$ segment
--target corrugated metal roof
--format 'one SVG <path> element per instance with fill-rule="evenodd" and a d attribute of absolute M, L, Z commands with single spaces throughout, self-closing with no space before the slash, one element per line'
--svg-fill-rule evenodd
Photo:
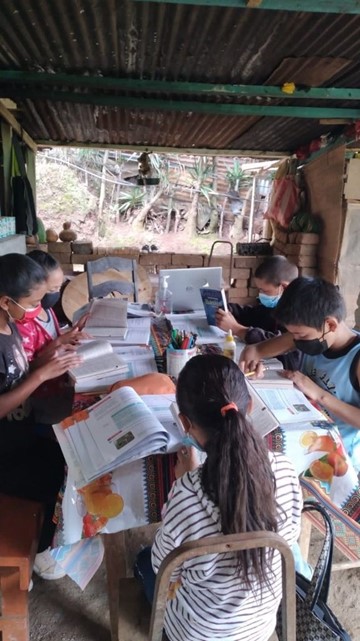
<path fill-rule="evenodd" d="M 270 77 L 278 83 L 292 80 L 293 75 L 314 73 L 314 58 L 339 58 L 343 61 L 334 61 L 333 77 L 326 81 L 325 85 L 358 87 L 360 82 L 360 16 L 297 13 L 242 9 L 109 0 L 2 0 L 0 8 L 0 70 L 16 70 L 158 80 L 222 83 L 269 84 Z M 312 119 L 214 115 L 195 113 L 98 106 L 36 99 L 32 90 L 31 99 L 17 99 L 16 87 L 8 81 L 5 94 L 16 99 L 20 113 L 18 117 L 24 127 L 36 141 L 44 141 L 161 147 L 290 151 L 329 130 Z M 208 96 L 177 95 L 178 100 L 226 102 L 221 94 Z M 140 92 L 121 92 L 125 96 L 160 97 L 158 93 L 145 94 L 140 88 Z M 300 104 L 293 101 L 283 101 L 272 99 L 271 104 Z M 247 100 L 231 98 L 231 102 L 243 103 Z M 173 95 L 163 93 L 162 98 L 171 99 Z M 270 99 L 262 99 L 258 104 L 268 104 Z M 318 104 L 307 100 L 304 106 Z M 352 101 L 351 106 L 360 106 Z"/>

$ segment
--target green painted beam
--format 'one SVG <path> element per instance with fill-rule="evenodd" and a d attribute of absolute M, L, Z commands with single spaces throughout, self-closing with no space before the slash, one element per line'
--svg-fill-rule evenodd
<path fill-rule="evenodd" d="M 348 14 L 360 15 L 360 0 L 270 0 L 150 0 L 160 4 L 172 4 L 201 5 L 214 7 L 232 7 L 242 9 L 249 8 L 255 10 L 269 10 L 294 12 L 317 13 Z M 148 2 L 149 0 L 135 0 L 135 1 Z"/>
<path fill-rule="evenodd" d="M 10 90 L 0 86 L 0 97 L 6 97 L 15 100 L 22 100 L 29 99 L 35 101 L 42 100 L 66 102 L 81 104 L 98 105 L 128 109 L 137 109 L 182 112 L 191 112 L 229 116 L 267 116 L 312 119 L 330 118 L 335 119 L 360 119 L 360 108 L 307 107 L 289 106 L 258 105 L 217 103 L 211 103 L 188 101 L 181 101 L 132 97 L 124 97 L 111 95 L 54 91 L 14 89 Z"/>
<path fill-rule="evenodd" d="M 191 93 L 211 95 L 220 95 L 275 98 L 284 99 L 289 98 L 293 99 L 336 100 L 360 100 L 360 88 L 343 88 L 333 87 L 307 88 L 297 89 L 291 94 L 284 93 L 280 86 L 224 84 L 214 83 L 162 81 L 150 80 L 77 75 L 62 73 L 55 74 L 27 72 L 15 70 L 1 70 L 0 75 L 0 85 L 6 84 L 26 86 L 63 86 L 93 89 L 106 89 L 130 91 L 160 92 L 167 93 Z"/>

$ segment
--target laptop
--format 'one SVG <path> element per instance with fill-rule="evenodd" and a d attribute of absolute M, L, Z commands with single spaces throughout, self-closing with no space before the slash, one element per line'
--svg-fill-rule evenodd
<path fill-rule="evenodd" d="M 221 289 L 222 285 L 222 267 L 206 267 L 202 268 L 162 269 L 159 273 L 159 279 L 164 276 L 168 276 L 168 289 L 172 292 L 173 308 L 173 312 L 178 313 L 182 313 L 198 311 L 204 311 L 203 303 L 200 293 L 200 288 L 207 286 L 213 289 Z"/>

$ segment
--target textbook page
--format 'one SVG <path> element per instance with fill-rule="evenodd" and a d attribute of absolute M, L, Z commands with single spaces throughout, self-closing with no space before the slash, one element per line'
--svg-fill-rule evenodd
<path fill-rule="evenodd" d="M 252 406 L 251 413 L 247 415 L 248 420 L 251 422 L 255 430 L 263 437 L 278 427 L 279 424 L 275 417 L 251 385 L 248 385 L 248 389 L 252 400 Z"/>
<path fill-rule="evenodd" d="M 174 403 L 175 405 L 175 394 L 164 395 L 142 395 L 141 397 L 146 404 L 152 411 L 169 434 L 169 441 L 167 447 L 167 452 L 176 452 L 181 445 L 181 442 L 184 435 L 184 430 L 179 428 L 179 426 L 173 415 L 171 408 Z"/>
<path fill-rule="evenodd" d="M 133 389 L 128 387 L 124 387 L 113 392 L 88 409 L 79 413 L 78 418 L 74 417 L 65 420 L 54 428 L 57 435 L 61 431 L 59 442 L 67 462 L 78 479 L 77 483 L 87 483 L 107 472 L 112 470 L 128 461 L 137 459 L 156 452 L 165 451 L 170 437 L 154 414 Z M 83 479 L 79 473 L 80 468 Z"/>
<path fill-rule="evenodd" d="M 171 323 L 174 328 L 175 329 L 189 333 L 197 334 L 196 344 L 199 345 L 210 343 L 222 343 L 226 335 L 224 331 L 215 326 L 209 326 L 204 312 L 196 312 L 192 314 L 167 314 L 166 317 Z"/>
<path fill-rule="evenodd" d="M 81 357 L 83 361 L 87 361 L 90 359 L 105 355 L 113 352 L 113 350 L 110 342 L 103 340 L 87 340 L 80 343 L 76 349 L 76 353 Z"/>
<path fill-rule="evenodd" d="M 127 328 L 127 299 L 117 298 L 103 298 L 101 299 L 94 299 L 91 304 L 89 311 L 89 317 L 86 322 L 86 328 Z"/>
<path fill-rule="evenodd" d="M 128 324 L 126 336 L 124 338 L 118 337 L 111 337 L 110 341 L 113 346 L 144 346 L 149 345 L 150 337 L 151 319 L 148 317 L 142 317 L 140 318 L 131 318 L 127 320 Z"/>
<path fill-rule="evenodd" d="M 68 373 L 75 382 L 85 378 L 95 380 L 108 373 L 125 371 L 127 368 L 125 361 L 118 355 L 112 352 L 110 353 L 105 353 L 102 355 L 95 358 L 86 359 L 86 360 L 75 367 L 68 370 Z"/>
<path fill-rule="evenodd" d="M 280 425 L 290 423 L 318 420 L 324 420 L 324 415 L 316 408 L 310 402 L 301 391 L 293 387 L 275 388 L 258 387 L 256 391 L 262 400 L 278 421 Z"/>

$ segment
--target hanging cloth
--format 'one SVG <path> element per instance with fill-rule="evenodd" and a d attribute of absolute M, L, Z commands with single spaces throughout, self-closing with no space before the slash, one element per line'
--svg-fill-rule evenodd
<path fill-rule="evenodd" d="M 36 211 L 33 193 L 31 185 L 26 173 L 26 168 L 24 156 L 19 138 L 13 134 L 12 141 L 11 178 L 11 204 L 12 214 L 16 220 L 16 233 L 31 236 L 35 235 L 38 230 L 36 215 Z"/>

